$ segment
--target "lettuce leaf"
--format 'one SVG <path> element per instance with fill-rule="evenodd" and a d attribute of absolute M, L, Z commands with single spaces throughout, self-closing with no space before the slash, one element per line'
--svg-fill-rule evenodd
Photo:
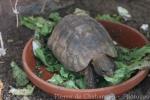
<path fill-rule="evenodd" d="M 48 80 L 48 82 L 52 83 L 56 85 L 62 85 L 62 83 L 63 83 L 65 79 L 61 76 L 58 74 L 54 74 L 53 77 Z"/>
<path fill-rule="evenodd" d="M 22 25 L 32 30 L 33 30 L 41 36 L 39 37 L 44 36 L 48 36 L 52 31 L 55 24 L 54 23 L 54 22 L 47 20 L 42 17 L 35 17 L 32 16 L 28 17 L 22 17 L 21 20 L 21 25 Z"/>
<path fill-rule="evenodd" d="M 95 19 L 98 20 L 105 20 L 114 22 L 118 23 L 122 22 L 122 17 L 117 15 L 104 14 L 102 15 L 98 14 Z"/>
<path fill-rule="evenodd" d="M 13 95 L 23 96 L 27 96 L 32 95 L 35 87 L 31 85 L 27 85 L 26 87 L 22 88 L 17 88 L 19 89 L 12 87 L 11 88 L 9 91 L 9 93 L 11 93 Z"/>
<path fill-rule="evenodd" d="M 16 82 L 16 86 L 20 86 L 18 87 L 23 86 L 24 86 L 28 84 L 29 83 L 29 79 L 28 81 L 27 76 L 23 70 L 13 61 L 12 61 L 10 65 L 11 65 L 13 77 L 14 78 Z"/>
<path fill-rule="evenodd" d="M 79 89 L 76 84 L 74 80 L 67 80 L 69 81 L 65 81 L 63 84 L 64 87 L 68 88 Z"/>
<path fill-rule="evenodd" d="M 47 48 L 44 48 L 41 43 L 37 40 L 36 39 L 32 41 L 32 45 L 34 56 L 38 59 L 45 65 L 47 70 L 51 72 L 57 71 L 60 70 L 60 67 L 63 66 L 63 65 L 59 63 L 53 55 L 51 51 Z"/>

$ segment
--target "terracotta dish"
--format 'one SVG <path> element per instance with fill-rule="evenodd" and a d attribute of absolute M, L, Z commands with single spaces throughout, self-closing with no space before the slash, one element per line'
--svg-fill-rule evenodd
<path fill-rule="evenodd" d="M 144 70 L 140 71 L 134 76 L 128 80 L 120 84 L 112 86 L 102 88 L 92 89 L 70 89 L 54 85 L 47 82 L 45 80 L 49 79 L 53 74 L 54 73 L 48 73 L 44 68 L 44 67 L 38 70 L 44 71 L 43 72 L 43 79 L 38 77 L 34 72 L 35 68 L 35 59 L 33 55 L 32 48 L 32 39 L 30 39 L 25 46 L 24 50 L 23 51 L 22 59 L 25 72 L 27 73 L 28 77 L 37 87 L 51 95 L 54 95 L 55 98 L 62 99 L 99 99 L 103 98 L 103 96 L 113 93 L 117 95 L 120 95 L 130 90 L 137 85 L 147 76 L 148 72 L 148 70 Z M 107 30 L 112 38 L 114 40 L 121 45 L 128 48 L 141 47 L 149 42 L 148 41 L 148 40 L 140 33 L 134 29 L 126 25 L 122 24 L 115 23 L 106 21 L 99 21 Z"/>

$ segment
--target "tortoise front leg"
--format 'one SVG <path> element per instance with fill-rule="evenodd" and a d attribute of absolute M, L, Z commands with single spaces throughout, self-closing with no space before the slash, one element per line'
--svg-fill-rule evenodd
<path fill-rule="evenodd" d="M 88 89 L 89 88 L 96 88 L 96 84 L 95 77 L 93 70 L 91 66 L 88 66 L 84 71 L 84 78 Z"/>

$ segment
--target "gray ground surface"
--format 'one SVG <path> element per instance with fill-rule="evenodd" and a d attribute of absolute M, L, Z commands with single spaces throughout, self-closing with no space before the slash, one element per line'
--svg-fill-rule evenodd
<path fill-rule="evenodd" d="M 10 84 L 12 86 L 15 84 L 13 78 L 12 80 L 12 75 L 10 65 L 10 63 L 13 59 L 21 65 L 21 57 L 23 48 L 26 42 L 30 39 L 33 34 L 32 31 L 30 31 L 20 26 L 17 30 L 15 27 L 15 18 L 11 11 L 9 3 L 9 0 L 0 0 L 0 30 L 3 34 L 4 39 L 5 43 L 5 47 L 7 48 L 7 55 L 4 57 L 0 58 L 0 62 L 4 62 L 0 64 L 0 78 L 4 83 L 4 87 L 5 85 L 3 96 L 4 100 L 19 100 L 23 97 L 13 96 L 8 93 L 9 88 Z M 73 11 L 74 8 L 79 7 L 87 10 L 90 11 L 93 16 L 98 13 L 102 14 L 107 13 L 114 13 L 118 12 L 116 10 L 117 6 L 122 6 L 128 9 L 131 13 L 135 21 L 131 22 L 128 22 L 127 24 L 139 30 L 139 26 L 143 23 L 150 23 L 150 5 L 150 0 L 100 0 L 76 0 L 76 4 L 67 7 L 60 10 L 58 11 L 60 11 L 62 15 L 68 14 L 68 13 Z M 132 90 L 129 92 L 120 97 L 119 100 L 127 100 L 125 99 L 132 100 L 150 100 L 150 87 L 149 82 L 150 84 L 150 79 L 148 76 L 144 81 Z M 53 98 L 52 97 L 41 91 L 37 88 L 36 89 L 32 96 L 28 97 L 32 100 L 50 100 Z M 30 0 L 25 0 L 26 3 L 22 3 L 22 5 L 30 4 L 34 4 L 35 0 L 31 0 L 29 3 Z M 51 8 L 47 8 L 46 11 L 47 11 Z M 55 7 L 57 10 L 57 5 Z M 41 3 L 41 0 L 37 0 L 40 1 Z"/>

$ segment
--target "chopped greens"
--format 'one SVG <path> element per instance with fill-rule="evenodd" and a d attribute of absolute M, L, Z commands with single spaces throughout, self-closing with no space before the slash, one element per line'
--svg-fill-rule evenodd
<path fill-rule="evenodd" d="M 122 64 L 118 64 L 123 66 L 119 66 L 121 67 L 119 68 L 115 71 L 114 75 L 110 77 L 106 76 L 105 75 L 104 79 L 111 84 L 117 84 L 122 82 L 129 77 L 127 76 L 131 76 L 129 74 L 128 66 L 125 65 L 121 63 Z"/>
<path fill-rule="evenodd" d="M 58 72 L 60 73 L 55 73 L 52 78 L 47 81 L 49 82 L 58 85 L 59 85 L 70 88 L 85 88 L 83 77 L 79 75 L 75 75 L 75 73 L 68 71 L 65 69 L 64 69 L 63 65 L 59 63 L 55 57 L 54 57 L 52 53 L 46 46 L 47 45 L 41 42 L 45 39 L 46 41 L 47 39 L 47 35 L 51 34 L 52 30 L 47 30 L 47 28 L 44 28 L 44 25 L 45 21 L 53 23 L 51 24 L 47 24 L 45 27 L 50 27 L 50 29 L 53 29 L 54 25 L 62 18 L 58 15 L 60 14 L 56 12 L 57 13 L 51 13 L 49 16 L 49 20 L 47 20 L 41 17 L 24 17 L 24 19 L 22 21 L 22 25 L 23 25 L 33 30 L 35 30 L 34 40 L 33 40 L 32 44 L 34 56 L 37 58 L 39 64 L 39 61 L 43 63 L 46 67 L 47 70 L 51 72 Z M 44 33 L 42 32 L 45 31 Z"/>
<path fill-rule="evenodd" d="M 53 14 L 52 12 L 49 16 L 49 19 L 55 22 L 56 24 L 61 18 L 59 14 L 60 13 L 54 12 Z"/>
<path fill-rule="evenodd" d="M 47 49 L 49 48 L 45 48 L 41 46 L 42 44 L 37 40 L 33 40 L 32 44 L 33 48 L 33 52 L 36 58 L 37 58 L 46 66 L 48 71 L 55 72 L 53 71 L 58 71 L 62 65 L 58 62 L 51 52 L 51 51 Z"/>
<path fill-rule="evenodd" d="M 54 27 L 61 18 L 59 14 L 60 13 L 55 12 L 53 13 L 52 13 L 49 15 L 49 19 L 51 20 L 46 19 L 42 17 L 36 17 L 32 16 L 28 17 L 21 17 L 21 22 L 20 20 L 21 24 L 22 25 L 30 29 L 35 31 L 35 38 L 39 39 L 40 38 L 44 37 L 49 36 L 52 31 Z"/>
<path fill-rule="evenodd" d="M 106 20 L 119 23 L 123 21 L 121 16 L 116 15 L 104 14 L 102 15 L 98 14 L 95 19 L 98 20 Z"/>
<path fill-rule="evenodd" d="M 11 65 L 13 77 L 16 81 L 16 85 L 19 86 L 24 86 L 28 84 L 29 83 L 29 79 L 28 81 L 27 76 L 23 70 L 13 61 L 12 61 L 10 65 Z"/>
<path fill-rule="evenodd" d="M 57 74 L 54 74 L 52 78 L 47 81 L 49 82 L 57 85 L 61 85 L 64 81 L 65 79 L 61 76 Z"/>
<path fill-rule="evenodd" d="M 76 85 L 81 89 L 85 89 L 86 88 L 86 84 L 84 78 L 85 77 L 80 77 L 82 78 L 76 79 Z"/>
<path fill-rule="evenodd" d="M 126 80 L 131 77 L 132 74 L 137 70 L 141 70 L 145 68 L 149 68 L 148 69 L 150 68 L 149 64 L 150 66 L 150 60 L 148 56 L 145 55 L 150 54 L 150 45 L 145 45 L 144 47 L 137 49 L 139 48 L 129 50 L 122 47 L 119 47 L 118 51 L 119 55 L 117 59 L 116 58 L 116 63 L 117 69 L 114 74 L 114 75 L 110 77 L 106 76 L 105 75 L 104 79 L 111 84 L 118 84 Z"/>
<path fill-rule="evenodd" d="M 131 54 L 130 57 L 131 55 L 131 60 L 136 61 L 141 60 L 146 54 L 150 54 L 150 45 L 145 45 L 144 47 L 139 49 L 135 49 Z"/>
<path fill-rule="evenodd" d="M 41 17 L 36 17 L 30 16 L 32 17 L 22 17 L 21 20 L 21 24 L 32 30 L 36 30 L 34 31 L 40 35 L 38 36 L 48 36 L 49 34 L 50 33 L 51 33 L 54 26 L 54 23 Z"/>
<path fill-rule="evenodd" d="M 63 86 L 69 88 L 79 89 L 80 88 L 81 89 L 86 88 L 86 85 L 82 76 L 80 74 L 79 76 L 75 75 L 75 73 L 65 70 L 62 66 L 59 72 L 54 74 L 52 78 L 48 80 L 48 82 L 61 86 Z"/>
<path fill-rule="evenodd" d="M 27 96 L 32 95 L 35 87 L 29 84 L 29 85 L 26 86 L 26 87 L 19 89 L 21 88 L 17 89 L 13 87 L 11 87 L 11 90 L 10 88 L 9 93 L 11 93 L 13 95 L 23 96 Z"/>
<path fill-rule="evenodd" d="M 69 80 L 65 82 L 64 81 L 63 86 L 67 88 L 71 88 L 78 89 L 78 87 L 76 85 L 74 80 Z"/>
<path fill-rule="evenodd" d="M 118 54 L 117 61 L 128 62 L 129 63 L 139 61 L 148 54 L 150 54 L 150 45 L 148 45 L 150 44 L 146 45 L 141 48 L 135 48 L 130 50 L 126 48 L 121 47 L 117 47 L 118 51 Z"/>
<path fill-rule="evenodd" d="M 86 83 L 83 76 L 77 73 L 69 71 L 66 69 L 64 67 L 54 56 L 50 50 L 47 47 L 46 43 L 49 36 L 52 32 L 54 27 L 61 19 L 61 18 L 57 12 L 56 13 L 52 13 L 50 14 L 48 19 L 44 19 L 43 17 L 22 17 L 21 22 L 21 24 L 29 28 L 30 29 L 35 31 L 34 39 L 32 43 L 33 51 L 34 55 L 37 59 L 38 60 L 37 62 L 44 65 L 49 72 L 55 72 L 53 76 L 48 80 L 46 80 L 50 83 L 69 88 L 80 89 L 85 89 L 86 87 Z M 118 52 L 118 56 L 115 60 L 115 63 L 117 68 L 113 76 L 105 76 L 101 78 L 98 79 L 98 86 L 101 87 L 105 86 L 118 84 L 130 78 L 137 70 L 141 70 L 145 68 L 149 68 L 150 62 L 149 53 L 150 55 L 150 45 L 146 45 L 141 48 L 129 49 L 120 46 L 116 46 Z M 115 15 L 103 14 L 105 15 L 97 15 L 96 18 L 98 20 L 108 20 L 110 21 L 119 23 L 123 21 L 123 19 L 121 16 Z M 77 9 L 76 13 L 77 13 L 81 14 L 82 10 Z M 18 77 L 17 74 L 14 76 Z M 25 83 L 21 83 L 23 84 L 27 83 L 26 81 Z M 20 82 L 21 81 L 17 82 L 19 84 Z"/>
<path fill-rule="evenodd" d="M 89 12 L 86 11 L 82 9 L 76 8 L 74 12 L 75 15 L 80 15 L 89 16 Z"/>
<path fill-rule="evenodd" d="M 22 17 L 21 19 L 21 23 L 24 27 L 25 26 L 30 29 L 35 31 L 34 39 L 32 43 L 33 51 L 34 54 L 36 58 L 42 62 L 46 67 L 47 70 L 52 72 L 57 71 L 61 68 L 58 67 L 62 66 L 56 59 L 48 48 L 46 48 L 46 43 L 42 42 L 45 40 L 47 40 L 47 38 L 51 33 L 54 27 L 61 18 L 59 14 L 60 13 L 54 12 L 49 15 L 49 20 L 47 19 L 42 18 L 44 17 L 32 17 L 34 16 L 28 17 Z"/>
<path fill-rule="evenodd" d="M 62 67 L 61 66 L 60 75 L 65 78 L 69 78 L 69 72 L 68 72 Z"/>

